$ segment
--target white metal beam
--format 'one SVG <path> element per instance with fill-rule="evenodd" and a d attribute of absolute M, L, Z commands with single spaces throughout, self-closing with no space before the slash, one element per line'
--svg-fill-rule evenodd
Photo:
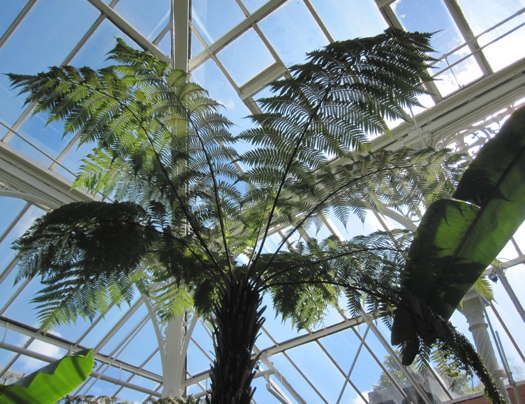
<path fill-rule="evenodd" d="M 421 133 L 427 134 L 434 142 L 444 137 L 455 133 L 509 105 L 521 96 L 525 96 L 525 59 L 521 59 L 513 64 L 458 91 L 433 107 L 423 112 L 417 116 L 417 125 L 413 122 L 402 124 L 392 130 L 391 134 L 382 136 L 373 141 L 371 147 L 375 150 L 385 147 L 399 147 L 403 145 L 412 145 L 417 142 Z"/>
<path fill-rule="evenodd" d="M 134 384 L 124 381 L 118 379 L 104 374 L 103 373 L 91 372 L 90 376 L 93 378 L 102 380 L 118 385 L 125 387 L 158 397 L 160 397 L 159 393 L 153 390 Z M 31 350 L 14 345 L 3 342 L 0 342 L 0 348 L 4 349 L 46 362 L 55 362 L 58 358 L 53 358 Z"/>
<path fill-rule="evenodd" d="M 465 40 L 470 50 L 482 71 L 484 75 L 492 74 L 492 69 L 488 61 L 482 52 L 470 26 L 467 21 L 460 7 L 455 0 L 443 0 L 457 26 Z"/>
<path fill-rule="evenodd" d="M 261 20 L 270 14 L 286 2 L 288 0 L 270 0 L 248 17 L 212 44 L 205 50 L 195 57 L 190 60 L 190 71 L 194 69 L 200 65 L 212 55 L 215 54 L 223 48 L 241 35 L 253 25 Z"/>
<path fill-rule="evenodd" d="M 366 319 L 363 315 L 358 317 L 352 318 L 314 332 L 309 333 L 298 337 L 293 338 L 260 351 L 257 355 L 262 358 L 266 358 L 296 347 L 344 330 L 362 323 L 366 321 Z M 190 385 L 206 379 L 209 375 L 209 370 L 195 375 L 189 379 L 186 380 L 186 385 Z"/>
<path fill-rule="evenodd" d="M 44 333 L 39 330 L 38 329 L 11 319 L 4 316 L 0 316 L 0 326 L 11 330 L 20 334 L 22 334 L 59 347 L 68 351 L 77 352 L 88 348 L 49 333 Z M 138 367 L 100 353 L 95 353 L 94 357 L 97 361 L 116 368 L 121 369 L 153 381 L 158 383 L 162 383 L 162 377 L 155 373 Z"/>
<path fill-rule="evenodd" d="M 174 68 L 187 72 L 190 53 L 190 0 L 171 0 L 171 18 L 172 26 L 171 30 L 172 36 L 172 58 L 174 61 Z"/>
<path fill-rule="evenodd" d="M 112 8 L 102 0 L 87 0 L 115 25 L 145 50 L 149 51 L 154 55 L 165 61 L 169 62 L 169 58 L 156 46 L 131 25 Z"/>
<path fill-rule="evenodd" d="M 67 203 L 94 200 L 94 198 L 83 192 L 75 189 L 71 189 L 71 183 L 62 177 L 50 170 L 45 168 L 23 156 L 4 143 L 0 142 L 0 181 L 8 186 L 11 191 L 15 191 L 32 198 L 31 202 L 38 203 L 44 203 L 46 208 L 56 208 Z"/>
<path fill-rule="evenodd" d="M 0 38 L 0 47 L 2 47 L 26 16 L 35 4 L 37 0 L 29 0 L 21 10 L 17 16 L 12 22 L 4 33 Z"/>

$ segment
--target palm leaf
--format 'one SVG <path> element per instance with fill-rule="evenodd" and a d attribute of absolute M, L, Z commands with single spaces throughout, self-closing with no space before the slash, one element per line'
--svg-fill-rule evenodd
<path fill-rule="evenodd" d="M 93 350 L 85 350 L 72 355 L 67 356 L 23 378 L 13 385 L 0 385 L 0 404 L 53 404 L 82 384 L 87 379 L 94 366 Z"/>
<path fill-rule="evenodd" d="M 403 287 L 406 294 L 420 300 L 436 313 L 446 319 L 450 317 L 464 295 L 480 276 L 482 272 L 495 258 L 525 218 L 525 107 L 514 113 L 497 135 L 484 146 L 463 176 L 454 195 L 458 199 L 440 200 L 431 205 L 423 218 L 411 248 L 403 279 Z M 417 324 L 407 317 L 409 313 L 401 308 L 395 318 L 392 333 L 392 344 L 400 344 L 415 339 Z M 404 363 L 412 363 L 413 355 L 404 356 Z"/>

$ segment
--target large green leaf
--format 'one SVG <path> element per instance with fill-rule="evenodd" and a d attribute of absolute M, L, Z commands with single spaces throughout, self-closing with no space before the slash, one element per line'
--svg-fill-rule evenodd
<path fill-rule="evenodd" d="M 84 350 L 73 355 L 69 355 L 23 378 L 13 385 L 0 385 L 0 404 L 54 404 L 85 381 L 91 372 L 94 364 L 93 350 Z"/>
<path fill-rule="evenodd" d="M 498 134 L 484 146 L 463 176 L 454 195 L 458 199 L 439 200 L 430 206 L 421 222 L 408 255 L 408 260 L 403 276 L 402 286 L 405 297 L 404 306 L 414 298 L 427 305 L 431 310 L 448 320 L 464 295 L 480 276 L 482 272 L 494 259 L 525 219 L 525 107 L 512 115 Z M 407 308 L 400 308 L 395 315 L 391 338 L 393 345 L 415 340 L 417 324 Z M 412 362 L 413 354 L 404 357 L 404 362 Z M 425 337 L 432 340 L 432 335 Z"/>

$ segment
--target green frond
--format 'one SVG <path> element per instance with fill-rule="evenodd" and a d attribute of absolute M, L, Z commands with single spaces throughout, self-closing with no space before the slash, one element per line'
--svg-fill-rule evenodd
<path fill-rule="evenodd" d="M 63 323 L 79 317 L 92 317 L 97 312 L 105 312 L 111 304 L 119 303 L 124 300 L 130 302 L 133 293 L 131 276 L 139 267 L 144 256 L 150 253 L 151 246 L 159 237 L 159 233 L 152 224 L 146 211 L 137 205 L 130 203 L 77 202 L 60 207 L 38 219 L 13 245 L 20 255 L 20 270 L 16 280 L 38 276 L 46 287 L 39 291 L 34 300 L 38 305 L 39 317 L 45 327 Z"/>

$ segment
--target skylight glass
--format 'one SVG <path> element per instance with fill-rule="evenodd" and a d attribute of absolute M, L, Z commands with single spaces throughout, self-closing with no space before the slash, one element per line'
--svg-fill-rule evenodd
<path fill-rule="evenodd" d="M 260 27 L 278 52 L 286 65 L 301 63 L 305 62 L 305 53 L 311 50 L 319 48 L 327 44 L 327 40 L 311 15 L 309 11 L 301 0 L 290 0 L 267 17 L 260 23 Z M 290 46 L 290 39 L 293 39 L 293 46 Z"/>
<path fill-rule="evenodd" d="M 244 17 L 241 10 L 234 0 L 226 0 L 218 2 L 214 0 L 196 0 L 192 2 L 192 15 L 193 21 L 196 27 L 206 40 L 211 43 L 216 40 L 237 24 L 241 22 Z"/>
<path fill-rule="evenodd" d="M 151 2 L 147 2 L 140 0 L 120 0 L 114 9 L 131 24 L 135 28 L 143 34 L 147 39 L 152 40 L 158 35 L 169 22 L 170 10 L 170 0 L 159 0 Z"/>
<path fill-rule="evenodd" d="M 357 37 L 364 37 L 378 35 L 386 29 L 387 25 L 380 12 L 373 0 L 347 0 L 343 1 L 333 0 L 313 0 L 312 2 L 315 8 L 335 40 L 341 41 Z"/>
<path fill-rule="evenodd" d="M 406 136 L 417 130 L 429 137 L 412 145 L 426 147 L 428 138 L 474 155 L 500 124 L 485 122 L 484 117 L 497 112 L 500 119 L 523 91 L 512 86 L 519 74 L 511 75 L 504 69 L 514 63 L 516 73 L 523 70 L 525 30 L 525 3 L 521 0 L 396 0 L 192 0 L 191 36 L 192 79 L 210 91 L 210 96 L 226 107 L 222 112 L 233 122 L 232 133 L 237 134 L 253 125 L 246 116 L 259 111 L 254 100 L 272 95 L 266 85 L 274 76 L 287 77 L 285 66 L 305 62 L 305 53 L 326 45 L 329 41 L 376 35 L 391 25 L 434 34 L 432 42 L 438 60 L 430 70 L 439 93 L 422 97 L 426 108 L 400 133 L 392 122 L 394 136 Z M 91 149 L 91 143 L 77 148 L 74 134 L 63 139 L 63 123 L 57 121 L 46 126 L 47 115 L 22 114 L 25 108 L 5 75 L 0 75 L 0 141 L 28 161 L 26 177 L 11 183 L 4 169 L 12 163 L 0 147 L 0 322 L 0 362 L 3 376 L 24 374 L 47 364 L 27 354 L 33 351 L 56 359 L 78 343 L 123 361 L 130 369 L 97 362 L 97 375 L 76 392 L 80 394 L 116 395 L 122 400 L 141 402 L 153 391 L 157 397 L 163 391 L 159 382 L 139 375 L 141 371 L 152 372 L 155 380 L 163 373 L 155 328 L 139 293 L 130 305 L 113 306 L 105 315 L 54 328 L 54 337 L 70 342 L 69 346 L 41 341 L 31 327 L 38 327 L 37 311 L 31 301 L 40 285 L 37 279 L 12 285 L 18 271 L 17 257 L 10 245 L 44 210 L 22 200 L 1 195 L 16 192 L 47 187 L 42 173 L 49 173 L 67 189 L 82 159 Z M 264 297 L 266 321 L 256 347 L 263 350 L 287 342 L 294 346 L 279 353 L 262 357 L 258 371 L 265 373 L 255 379 L 255 403 L 277 403 L 280 394 L 291 402 L 322 403 L 374 403 L 388 398 L 398 403 L 415 387 L 400 368 L 388 346 L 389 330 L 378 320 L 319 337 L 312 336 L 350 318 L 344 298 L 327 310 L 325 319 L 308 330 L 298 330 L 275 313 L 268 295 Z M 141 48 L 132 38 L 144 37 L 169 57 L 171 50 L 171 33 L 165 29 L 170 21 L 170 1 L 104 0 L 132 29 L 126 34 L 97 7 L 98 1 L 38 0 L 10 34 L 5 33 L 28 2 L 21 0 L 3 0 L 0 9 L 0 73 L 35 73 L 65 62 L 96 69 L 111 64 L 105 58 L 118 36 L 137 49 Z M 289 239 L 291 243 L 334 236 L 345 239 L 384 228 L 393 229 L 420 219 L 414 213 L 395 206 L 376 215 L 368 210 L 364 223 L 353 213 L 346 224 L 332 211 L 324 218 L 315 218 Z M 502 280 L 492 284 L 496 301 L 486 307 L 489 322 L 501 339 L 515 379 L 523 379 L 525 340 L 521 337 L 523 320 Z M 525 279 L 521 267 L 525 260 L 525 224 L 498 256 L 514 294 L 523 304 Z M 188 349 L 187 368 L 190 376 L 208 370 L 214 355 L 209 325 L 201 319 L 196 326 Z M 424 379 L 421 384 L 433 384 L 432 393 L 443 402 L 466 392 L 444 391 L 437 382 Z M 275 250 L 291 228 L 285 226 L 268 239 L 264 251 Z M 465 318 L 457 311 L 452 318 L 454 324 L 472 340 Z M 187 388 L 190 393 L 201 394 L 211 386 L 208 378 Z M 458 25 L 450 12 L 456 4 L 466 20 L 467 27 Z M 483 103 L 493 87 L 500 93 L 494 104 Z M 455 122 L 461 122 L 462 131 L 443 134 Z M 477 106 L 467 116 L 461 114 L 460 108 L 470 104 Z M 22 356 L 7 349 L 10 345 L 26 350 Z M 448 104 L 468 93 L 456 109 Z M 27 328 L 15 329 L 11 322 L 25 323 Z M 306 341 L 295 346 L 292 341 L 299 336 Z M 389 396 L 380 396 L 390 382 Z M 249 144 L 239 144 L 239 151 L 248 150 Z M 476 39 L 468 43 L 469 29 Z M 259 9 L 256 22 L 251 15 Z M 468 387 L 477 387 L 472 379 Z M 56 159 L 68 168 L 59 167 Z M 442 138 L 431 138 L 437 132 Z"/>
<path fill-rule="evenodd" d="M 255 31 L 252 28 L 230 44 L 222 51 L 218 55 L 218 56 L 230 73 L 238 85 L 242 85 L 274 62 L 273 58 L 268 50 L 264 45 Z"/>

